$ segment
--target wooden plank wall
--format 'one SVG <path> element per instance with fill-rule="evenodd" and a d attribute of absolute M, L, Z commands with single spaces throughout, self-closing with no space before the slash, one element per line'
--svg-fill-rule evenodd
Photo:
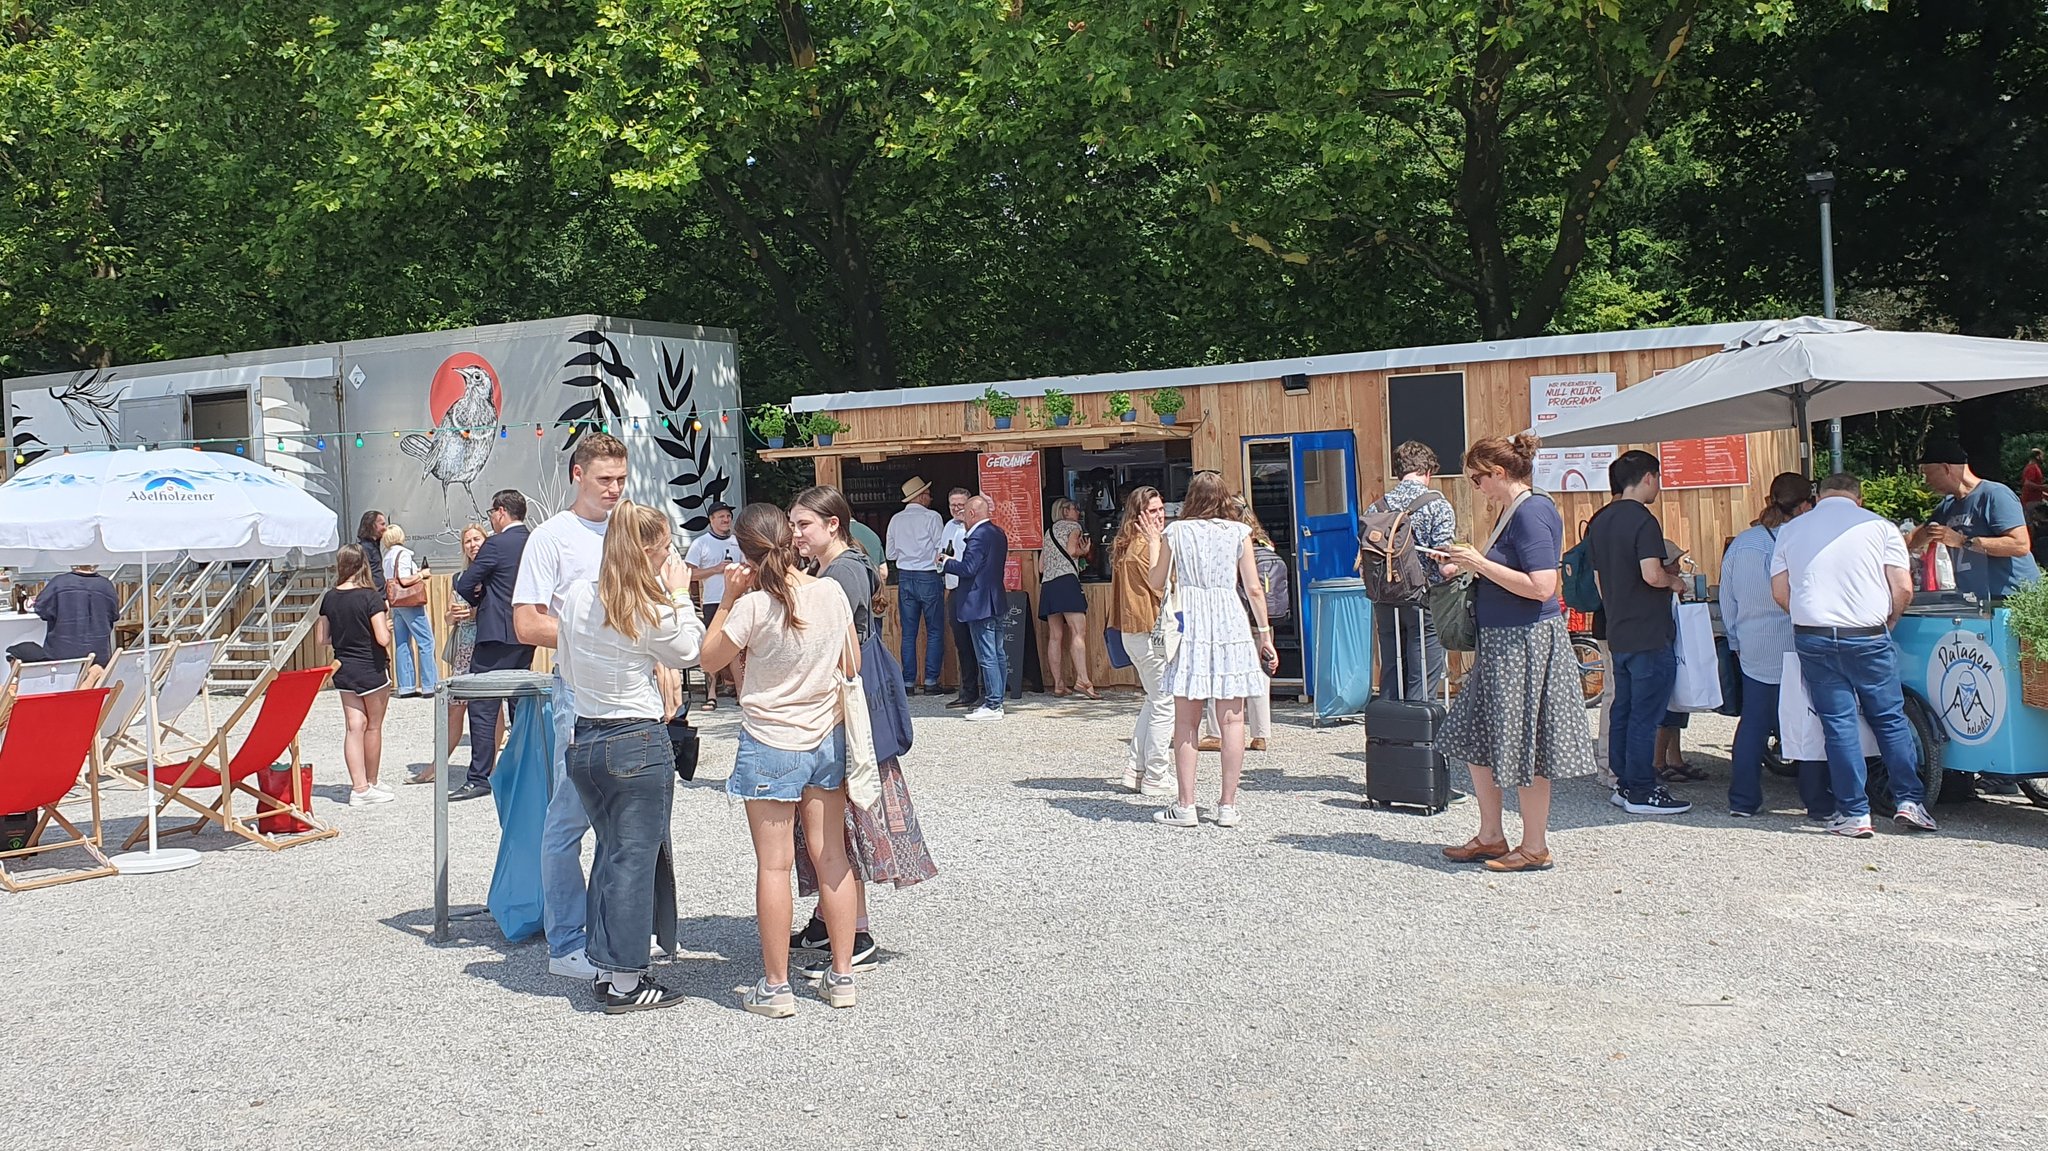
<path fill-rule="evenodd" d="M 1465 372 L 1468 440 L 1515 433 L 1528 424 L 1530 376 L 1612 371 L 1623 388 L 1718 349 L 1703 347 L 1518 359 L 1315 376 L 1306 395 L 1286 395 L 1278 379 L 1188 388 L 1182 422 L 1199 421 L 1190 442 L 1196 468 L 1217 468 L 1243 486 L 1241 441 L 1243 436 L 1348 429 L 1357 433 L 1360 500 L 1369 501 L 1390 486 L 1386 417 L 1386 376 L 1441 372 Z M 1713 583 L 1725 542 L 1749 523 L 1764 503 L 1770 480 L 1779 472 L 1797 469 L 1796 438 L 1790 430 L 1749 436 L 1750 482 L 1745 488 L 1699 489 L 1668 493 L 1656 509 L 1668 536 L 1692 553 Z M 906 441 L 984 429 L 986 417 L 970 403 L 940 403 L 835 412 L 852 427 L 836 439 L 840 445 L 874 444 L 878 453 L 894 452 Z M 1437 483 L 1457 507 L 1462 535 L 1482 540 L 1496 515 L 1455 471 Z M 1569 542 L 1577 540 L 1580 523 L 1607 501 L 1605 493 L 1560 494 Z M 1084 395 L 1076 399 L 1095 427 L 1108 421 L 1104 395 Z M 838 459 L 816 460 L 818 482 L 837 483 L 841 473 Z M 1457 469 L 1458 461 L 1443 461 L 1446 469 Z"/>

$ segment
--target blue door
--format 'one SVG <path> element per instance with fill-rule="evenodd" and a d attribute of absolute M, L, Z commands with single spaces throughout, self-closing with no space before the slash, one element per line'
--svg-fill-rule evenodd
<path fill-rule="evenodd" d="M 1289 568 L 1295 610 L 1290 618 L 1275 622 L 1275 640 L 1281 656 L 1281 670 L 1274 678 L 1280 684 L 1300 683 L 1304 698 L 1313 694 L 1314 622 L 1308 589 L 1313 580 L 1355 577 L 1358 505 L 1354 435 L 1349 430 L 1247 437 L 1242 442 L 1246 493 Z"/>

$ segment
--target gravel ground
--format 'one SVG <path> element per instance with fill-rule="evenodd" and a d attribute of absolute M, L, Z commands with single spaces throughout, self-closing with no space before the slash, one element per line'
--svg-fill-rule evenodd
<path fill-rule="evenodd" d="M 1154 803 L 1110 788 L 1132 704 L 1032 699 L 997 727 L 967 725 L 924 698 L 908 772 L 942 875 L 923 887 L 874 899 L 887 962 L 861 979 L 861 1007 L 836 1013 L 806 993 L 795 1021 L 767 1021 L 739 1011 L 736 990 L 758 975 L 745 821 L 718 788 L 731 763 L 734 710 L 707 715 L 703 780 L 678 794 L 675 821 L 688 953 L 659 976 L 698 998 L 671 1011 L 608 1019 L 575 984 L 547 976 L 542 943 L 505 944 L 488 918 L 459 924 L 454 943 L 430 944 L 430 793 L 410 787 L 385 808 L 346 809 L 336 703 L 321 699 L 304 739 L 338 838 L 276 854 L 207 833 L 201 867 L 0 897 L 0 972 L 10 1059 L 0 1065 L 9 1146 L 212 1147 L 327 1145 L 374 1147 L 1192 1146 L 1719 1148 L 1728 1147 L 2041 1148 L 2048 1115 L 2038 1076 L 2048 1057 L 2048 918 L 2042 908 L 2048 811 L 2005 800 L 1942 806 L 1942 834 L 1845 842 L 1802 828 L 1788 782 L 1769 781 L 1769 817 L 1734 823 L 1722 813 L 1729 720 L 1696 720 L 1688 751 L 1714 772 L 1690 817 L 1658 822 L 1623 816 L 1590 781 L 1560 788 L 1551 873 L 1505 877 L 1440 862 L 1436 849 L 1474 831 L 1469 803 L 1436 817 L 1359 810 L 1363 742 L 1357 727 L 1311 729 L 1301 708 L 1277 708 L 1274 751 L 1251 756 L 1241 829 L 1168 830 L 1149 822 Z M 481 899 L 495 843 L 490 804 L 455 807 L 455 900 Z M 430 757 L 431 705 L 401 700 L 388 725 L 389 776 Z M 109 791 L 110 835 L 132 827 L 140 794 Z M 1217 785 L 1214 755 L 1202 757 L 1205 804 Z"/>

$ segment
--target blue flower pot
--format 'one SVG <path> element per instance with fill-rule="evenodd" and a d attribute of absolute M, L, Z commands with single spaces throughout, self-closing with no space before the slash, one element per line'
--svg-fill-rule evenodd
<path fill-rule="evenodd" d="M 1007 430 L 1011 428 L 1012 417 L 1006 416 L 993 417 L 995 430 Z"/>
<path fill-rule="evenodd" d="M 1053 427 L 1067 427 L 1071 421 L 1071 416 L 1062 415 L 1053 417 Z"/>
<path fill-rule="evenodd" d="M 1121 414 L 1120 421 L 1124 423 L 1131 424 L 1136 422 L 1137 414 L 1135 410 L 1131 410 Z"/>
<path fill-rule="evenodd" d="M 1177 413 L 1160 413 L 1159 419 L 1162 426 L 1173 426 L 1176 421 L 1176 417 Z"/>
<path fill-rule="evenodd" d="M 830 433 L 820 433 L 815 436 L 816 446 L 823 447 L 832 445 L 834 436 Z"/>
<path fill-rule="evenodd" d="M 770 450 L 783 448 L 786 441 L 784 436 L 772 436 L 767 438 L 767 443 Z"/>

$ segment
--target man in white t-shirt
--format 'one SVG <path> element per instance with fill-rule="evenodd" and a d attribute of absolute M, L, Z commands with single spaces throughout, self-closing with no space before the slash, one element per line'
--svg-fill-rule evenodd
<path fill-rule="evenodd" d="M 1814 509 L 1780 527 L 1770 567 L 1773 599 L 1790 613 L 1802 680 L 1824 733 L 1837 812 L 1827 829 L 1838 835 L 1868 839 L 1872 834 L 1858 711 L 1877 739 L 1896 805 L 1895 821 L 1908 830 L 1937 829 L 1925 806 L 1917 743 L 1907 716 L 1890 630 L 1912 600 L 1910 561 L 1898 528 L 1861 506 L 1860 480 L 1845 472 L 1821 480 Z"/>
<path fill-rule="evenodd" d="M 704 622 L 708 623 L 715 615 L 723 599 L 725 580 L 723 574 L 726 564 L 743 563 L 743 555 L 732 533 L 733 508 L 725 503 L 714 503 L 708 515 L 709 530 L 692 541 L 684 557 L 692 579 L 701 585 L 698 597 Z M 707 676 L 705 710 L 716 708 L 717 684 L 722 679 L 733 686 L 733 695 L 737 698 L 737 687 L 730 668 Z"/>
<path fill-rule="evenodd" d="M 512 595 L 513 629 L 518 642 L 552 649 L 557 648 L 562 595 L 571 584 L 597 579 L 609 514 L 623 496 L 627 473 L 627 449 L 617 438 L 592 432 L 579 440 L 571 459 L 572 505 L 530 532 Z M 558 670 L 553 685 L 554 740 L 551 796 L 540 841 L 544 923 L 550 953 L 549 970 L 552 974 L 588 980 L 597 976 L 585 953 L 587 897 L 581 861 L 582 841 L 591 826 L 576 789 L 567 778 L 565 758 L 575 724 L 574 698 Z"/>

